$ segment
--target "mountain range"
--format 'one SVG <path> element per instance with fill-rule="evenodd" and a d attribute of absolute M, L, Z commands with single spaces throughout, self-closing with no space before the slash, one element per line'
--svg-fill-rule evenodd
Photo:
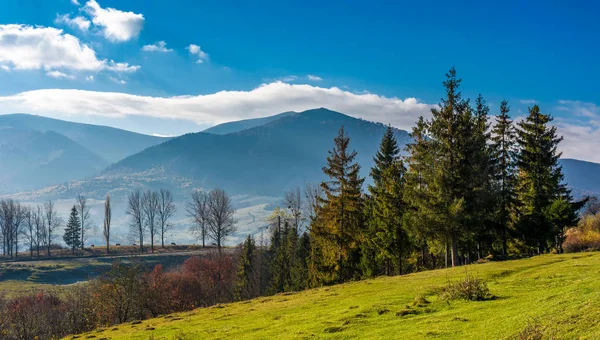
<path fill-rule="evenodd" d="M 144 135 L 109 127 L 76 123 L 26 114 L 0 115 L 0 193 L 9 193 L 40 188 L 61 183 L 66 181 L 83 179 L 99 173 L 109 165 L 146 148 L 160 143 L 168 139 Z"/>
<path fill-rule="evenodd" d="M 81 193 L 100 200 L 107 194 L 123 196 L 132 189 L 168 187 L 182 200 L 192 189 L 220 187 L 234 195 L 279 197 L 287 189 L 323 180 L 322 167 L 339 129 L 343 125 L 351 139 L 350 147 L 358 151 L 357 161 L 362 166 L 361 175 L 366 177 L 386 126 L 356 118 L 323 108 L 300 112 L 285 112 L 277 115 L 222 124 L 206 130 L 169 139 L 144 135 L 107 127 L 81 124 L 22 114 L 0 116 L 0 156 L 10 161 L 0 164 L 3 193 L 30 190 L 15 197 L 38 200 L 49 198 L 68 199 Z M 599 164 L 570 159 L 561 159 L 566 179 L 576 195 L 600 193 Z M 406 131 L 395 129 L 395 133 L 401 147 L 411 140 Z"/>

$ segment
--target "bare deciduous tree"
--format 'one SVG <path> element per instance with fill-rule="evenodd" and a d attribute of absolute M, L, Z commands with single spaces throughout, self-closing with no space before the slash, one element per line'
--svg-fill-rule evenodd
<path fill-rule="evenodd" d="M 286 207 L 288 208 L 292 215 L 292 222 L 296 232 L 300 232 L 304 221 L 303 210 L 303 202 L 301 189 L 298 187 L 286 192 L 284 195 L 284 202 Z"/>
<path fill-rule="evenodd" d="M 135 190 L 128 195 L 128 208 L 126 213 L 131 216 L 131 222 L 130 227 L 133 235 L 138 238 L 140 250 L 141 253 L 143 253 L 143 246 L 144 236 L 147 232 L 146 228 L 146 224 L 144 219 L 143 204 L 142 194 L 141 194 L 140 190 Z"/>
<path fill-rule="evenodd" d="M 190 230 L 196 238 L 202 240 L 202 246 L 204 249 L 207 234 L 208 220 L 208 193 L 200 190 L 195 190 L 191 195 L 192 201 L 188 203 L 186 209 L 188 216 L 193 219 L 193 223 Z"/>
<path fill-rule="evenodd" d="M 30 249 L 30 255 L 32 258 L 36 241 L 36 228 L 35 221 L 37 217 L 36 212 L 32 207 L 26 207 L 24 211 L 25 217 L 25 233 L 26 239 Z"/>
<path fill-rule="evenodd" d="M 11 199 L 0 201 L 0 230 L 2 235 L 3 247 L 3 254 L 12 257 L 10 258 L 17 257 L 19 245 L 19 238 L 23 233 L 23 228 L 26 215 L 25 207 L 24 207 L 18 202 Z"/>
<path fill-rule="evenodd" d="M 44 203 L 44 215 L 46 224 L 46 228 L 45 233 L 46 238 L 47 256 L 50 257 L 51 255 L 50 249 L 51 250 L 52 241 L 54 238 L 56 229 L 61 225 L 61 219 L 57 216 L 57 212 L 53 201 L 49 200 L 48 202 Z"/>
<path fill-rule="evenodd" d="M 307 183 L 305 189 L 304 193 L 305 197 L 304 208 L 303 206 L 305 216 L 308 217 L 311 222 L 316 218 L 319 202 L 318 198 L 322 196 L 322 189 L 320 185 L 313 183 Z"/>
<path fill-rule="evenodd" d="M 154 191 L 146 190 L 142 197 L 142 209 L 147 229 L 149 233 L 150 239 L 150 244 L 151 252 L 154 253 L 154 238 L 158 233 L 159 229 L 157 223 L 159 204 L 159 199 L 158 194 Z"/>
<path fill-rule="evenodd" d="M 169 223 L 169 219 L 173 216 L 176 211 L 176 208 L 173 202 L 173 195 L 169 190 L 165 189 L 160 189 L 159 194 L 159 199 L 158 216 L 161 240 L 161 245 L 164 249 L 164 242 L 166 233 L 171 229 L 172 229 L 173 225 Z"/>
<path fill-rule="evenodd" d="M 37 205 L 36 210 L 34 222 L 35 223 L 36 253 L 37 257 L 41 256 L 40 255 L 40 248 L 46 245 L 47 236 L 46 238 L 45 218 L 43 208 L 41 205 Z"/>
<path fill-rule="evenodd" d="M 82 249 L 84 249 L 84 245 L 86 240 L 87 235 L 87 231 L 91 230 L 90 212 L 90 208 L 87 204 L 87 200 L 84 196 L 80 194 L 76 200 L 76 206 L 80 217 L 81 231 L 81 240 L 80 244 Z"/>
<path fill-rule="evenodd" d="M 234 216 L 235 210 L 232 205 L 231 199 L 223 189 L 212 189 L 208 195 L 208 225 L 207 236 L 216 243 L 219 254 L 221 254 L 221 249 L 223 244 L 229 236 L 231 236 L 237 229 L 235 225 L 235 220 Z"/>
<path fill-rule="evenodd" d="M 110 233 L 111 221 L 111 208 L 110 197 L 108 194 L 105 201 L 104 210 L 104 214 L 103 233 L 106 244 L 106 253 L 108 256 L 109 252 Z"/>

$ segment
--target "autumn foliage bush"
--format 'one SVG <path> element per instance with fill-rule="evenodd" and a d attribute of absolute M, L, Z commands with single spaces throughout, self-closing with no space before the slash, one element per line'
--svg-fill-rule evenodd
<path fill-rule="evenodd" d="M 591 250 L 600 250 L 600 213 L 593 215 L 589 215 L 583 216 L 576 227 L 568 229 L 566 233 L 566 238 L 563 244 L 563 249 L 567 252 L 577 252 Z"/>
<path fill-rule="evenodd" d="M 65 335 L 84 332 L 98 327 L 154 317 L 164 314 L 189 310 L 199 307 L 205 307 L 220 303 L 233 301 L 234 259 L 229 255 L 213 254 L 204 258 L 196 257 L 188 258 L 179 269 L 167 272 L 159 264 L 150 272 L 145 271 L 142 263 L 125 264 L 117 261 L 105 275 L 86 284 L 76 286 L 62 292 L 43 292 L 9 299 L 0 294 L 0 339 L 54 339 Z"/>

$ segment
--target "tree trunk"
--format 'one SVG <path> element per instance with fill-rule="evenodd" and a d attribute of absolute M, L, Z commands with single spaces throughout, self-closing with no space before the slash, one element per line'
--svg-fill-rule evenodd
<path fill-rule="evenodd" d="M 402 256 L 400 252 L 399 251 L 398 258 L 398 275 L 402 275 Z"/>
<path fill-rule="evenodd" d="M 458 248 L 456 236 L 455 232 L 452 232 L 450 242 L 451 240 L 451 251 L 452 267 L 458 266 L 460 265 L 459 261 L 458 252 Z"/>
<path fill-rule="evenodd" d="M 503 225 L 502 234 L 503 242 L 503 246 L 502 253 L 505 257 L 507 254 L 507 238 L 506 225 Z"/>

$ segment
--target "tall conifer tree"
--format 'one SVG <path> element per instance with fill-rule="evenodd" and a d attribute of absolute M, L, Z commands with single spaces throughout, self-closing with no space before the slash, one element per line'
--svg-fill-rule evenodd
<path fill-rule="evenodd" d="M 496 116 L 496 123 L 492 131 L 492 148 L 493 152 L 492 157 L 494 164 L 494 181 L 496 186 L 497 212 L 497 221 L 502 241 L 502 254 L 507 255 L 508 232 L 511 227 L 511 217 L 517 202 L 515 190 L 516 178 L 515 166 L 516 158 L 516 136 L 514 127 L 509 115 L 510 110 L 507 101 L 501 101 L 499 116 Z"/>
<path fill-rule="evenodd" d="M 446 237 L 452 266 L 459 265 L 458 243 L 460 238 L 464 236 L 465 230 L 465 220 L 466 210 L 465 198 L 468 187 L 469 176 L 465 176 L 469 164 L 466 160 L 466 155 L 470 144 L 465 132 L 471 121 L 471 111 L 468 100 L 464 100 L 459 89 L 461 80 L 456 77 L 456 72 L 453 67 L 446 75 L 447 79 L 443 83 L 446 90 L 446 95 L 441 101 L 438 108 L 432 110 L 432 119 L 429 125 L 431 152 L 435 154 L 434 176 L 432 184 L 439 185 L 439 204 L 437 208 Z"/>
<path fill-rule="evenodd" d="M 75 250 L 79 248 L 81 243 L 80 234 L 81 236 L 81 226 L 77 207 L 74 205 L 71 210 L 69 218 L 63 237 L 64 242 L 71 248 L 72 254 L 74 254 Z"/>
<path fill-rule="evenodd" d="M 405 224 L 413 242 L 421 251 L 421 266 L 426 267 L 425 258 L 431 245 L 439 239 L 445 239 L 445 237 L 438 238 L 441 228 L 435 209 L 439 197 L 432 179 L 434 167 L 434 155 L 430 141 L 427 135 L 428 124 L 421 115 L 410 135 L 412 142 L 406 145 L 407 156 L 405 160 L 407 167 L 405 177 L 404 200 L 407 206 L 404 216 Z"/>
<path fill-rule="evenodd" d="M 368 217 L 368 236 L 364 243 L 371 244 L 375 255 L 375 265 L 382 266 L 385 274 L 390 276 L 394 273 L 402 274 L 402 260 L 408 245 L 407 236 L 402 224 L 404 205 L 402 194 L 405 168 L 399 156 L 399 149 L 392 127 L 387 127 L 381 142 L 379 150 L 374 158 L 374 165 L 371 169 L 371 175 L 374 184 L 369 186 L 371 208 Z M 378 274 L 376 269 L 370 274 Z"/>
<path fill-rule="evenodd" d="M 242 248 L 242 252 L 238 263 L 237 278 L 235 285 L 234 293 L 237 300 L 243 300 L 252 298 L 257 296 L 259 289 L 256 277 L 256 261 L 255 261 L 257 250 L 254 238 L 250 235 L 248 235 L 243 244 Z"/>
<path fill-rule="evenodd" d="M 312 253 L 319 258 L 319 267 L 313 272 L 318 276 L 317 280 L 322 284 L 327 283 L 342 282 L 356 275 L 360 258 L 359 248 L 363 233 L 363 210 L 362 187 L 364 180 L 359 174 L 360 166 L 354 161 L 357 153 L 349 148 L 350 140 L 342 125 L 338 135 L 334 140 L 335 146 L 329 153 L 327 164 L 322 171 L 331 179 L 321 184 L 324 196 L 319 198 L 319 222 L 314 224 L 311 230 L 313 239 L 316 244 L 313 250 L 319 250 L 318 254 Z"/>
<path fill-rule="evenodd" d="M 537 247 L 537 251 L 541 253 L 545 252 L 549 243 L 554 241 L 553 229 L 548 211 L 554 200 L 564 198 L 570 201 L 569 193 L 562 182 L 563 178 L 562 169 L 558 162 L 561 153 L 557 151 L 557 147 L 562 138 L 557 136 L 556 126 L 550 126 L 552 116 L 541 113 L 538 106 L 534 105 L 529 111 L 529 115 L 525 120 L 518 123 L 519 128 L 517 131 L 520 150 L 518 158 L 518 181 L 517 192 L 520 203 L 519 213 L 520 217 L 518 227 L 526 243 L 533 247 Z"/>

